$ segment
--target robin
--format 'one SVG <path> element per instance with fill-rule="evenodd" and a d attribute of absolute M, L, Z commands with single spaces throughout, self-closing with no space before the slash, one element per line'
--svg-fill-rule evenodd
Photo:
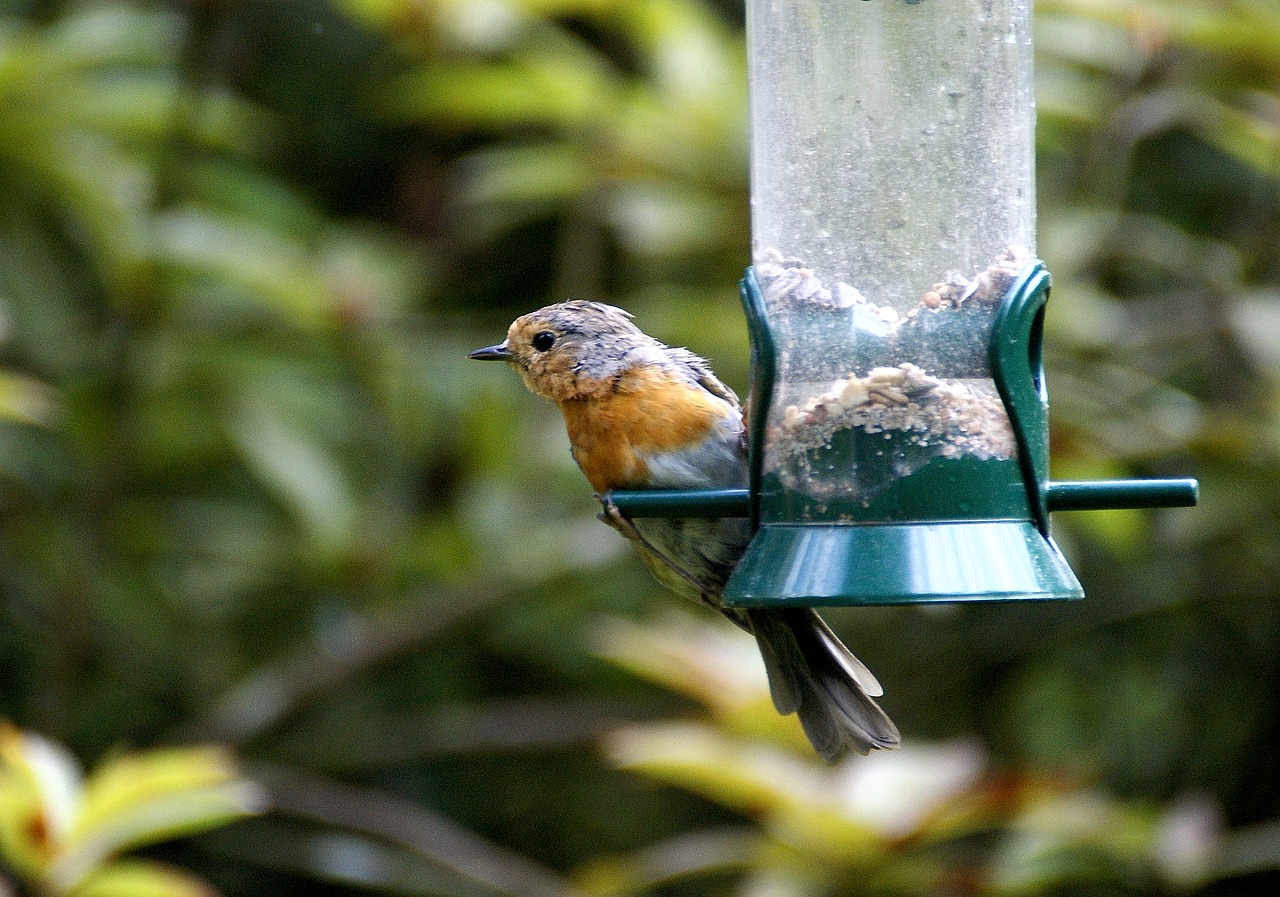
<path fill-rule="evenodd" d="M 773 703 L 781 714 L 797 713 L 809 741 L 826 762 L 835 762 L 852 749 L 861 753 L 898 746 L 898 729 L 872 698 L 883 693 L 877 680 L 811 608 L 739 609 L 721 606 L 720 591 L 751 537 L 747 521 L 739 518 L 627 519 L 607 497 L 609 490 L 720 488 L 747 485 L 747 455 L 743 416 L 737 396 L 715 376 L 705 360 L 686 349 L 669 347 L 642 332 L 624 310 L 598 302 L 575 300 L 548 306 L 514 320 L 503 343 L 470 352 L 468 358 L 509 362 L 532 392 L 557 403 L 565 419 L 573 457 L 605 506 L 600 518 L 628 538 L 660 582 L 680 594 L 710 605 L 755 637 L 766 668 Z"/>

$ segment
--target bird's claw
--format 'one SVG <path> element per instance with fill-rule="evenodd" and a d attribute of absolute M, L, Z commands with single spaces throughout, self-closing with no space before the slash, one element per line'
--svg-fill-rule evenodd
<path fill-rule="evenodd" d="M 598 520 L 605 523 L 629 538 L 634 539 L 639 536 L 631 520 L 624 515 L 613 500 L 609 493 L 596 493 L 595 498 L 602 504 L 602 511 L 596 515 Z"/>
<path fill-rule="evenodd" d="M 602 504 L 602 511 L 596 515 L 597 519 L 611 526 L 634 544 L 642 555 L 659 559 L 662 564 L 690 585 L 696 591 L 701 602 L 718 610 L 722 610 L 713 590 L 708 589 L 704 583 L 688 572 L 672 558 L 660 551 L 639 531 L 634 522 L 620 510 L 609 493 L 596 493 L 595 498 Z"/>

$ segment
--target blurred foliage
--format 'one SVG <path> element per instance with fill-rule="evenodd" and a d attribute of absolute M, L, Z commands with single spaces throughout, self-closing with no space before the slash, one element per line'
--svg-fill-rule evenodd
<path fill-rule="evenodd" d="M 170 749 L 109 758 L 86 779 L 77 762 L 62 746 L 0 722 L 0 859 L 36 893 L 53 897 L 198 897 L 209 894 L 207 885 L 178 870 L 149 860 L 119 859 L 119 853 L 215 827 L 258 810 L 261 800 L 256 786 L 239 778 L 229 758 L 211 749 Z M 0 893 L 11 894 L 17 883 L 0 878 Z"/>
<path fill-rule="evenodd" d="M 1280 860 L 1280 341 L 1280 5 L 1274 0 L 1041 0 L 1037 3 L 1040 247 L 1056 279 L 1046 332 L 1056 476 L 1198 475 L 1204 499 L 1196 511 L 1060 514 L 1056 532 L 1090 594 L 1077 606 L 839 612 L 831 619 L 882 679 L 910 749 L 831 770 L 813 766 L 790 723 L 769 712 L 739 634 L 652 620 L 668 601 L 594 513 L 553 409 L 528 397 L 510 372 L 466 365 L 465 350 L 493 342 L 514 315 L 570 294 L 626 305 L 650 333 L 704 353 L 732 386 L 746 386 L 746 338 L 734 290 L 749 249 L 742 7 L 726 0 L 0 0 L 0 713 L 99 766 L 128 748 L 225 743 L 269 792 L 272 813 L 146 852 L 238 894 L 998 894 L 1273 893 Z"/>
<path fill-rule="evenodd" d="M 824 766 L 796 736 L 793 726 L 766 736 L 767 719 L 777 720 L 755 658 L 715 644 L 723 635 L 697 631 L 707 625 L 681 621 L 647 628 L 619 622 L 606 629 L 605 650 L 640 674 L 657 682 L 676 683 L 713 711 L 711 720 L 638 724 L 614 733 L 607 744 L 612 759 L 624 768 L 690 790 L 756 821 L 754 827 L 683 834 L 669 846 L 648 846 L 633 855 L 596 862 L 582 876 L 588 894 L 643 893 L 664 880 L 743 870 L 746 893 L 828 894 L 861 892 L 904 895 L 962 892 L 995 895 L 1038 894 L 1086 881 L 1096 888 L 1135 885 L 1158 891 L 1187 891 L 1218 875 L 1223 843 L 1217 806 L 1204 798 L 1184 797 L 1165 808 L 1117 800 L 1084 783 L 1036 772 L 995 772 L 975 741 L 959 740 L 943 744 L 908 742 L 901 749 L 832 768 Z"/>

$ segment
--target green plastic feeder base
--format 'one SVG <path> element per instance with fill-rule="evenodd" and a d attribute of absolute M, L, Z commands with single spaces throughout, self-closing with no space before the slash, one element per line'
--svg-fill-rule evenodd
<path fill-rule="evenodd" d="M 1084 598 L 1082 587 L 1057 547 L 1029 520 L 976 521 L 857 525 L 804 523 L 766 523 L 760 527 L 721 596 L 726 605 L 737 607 L 788 606 L 854 606 L 1002 600 L 1055 600 Z"/>

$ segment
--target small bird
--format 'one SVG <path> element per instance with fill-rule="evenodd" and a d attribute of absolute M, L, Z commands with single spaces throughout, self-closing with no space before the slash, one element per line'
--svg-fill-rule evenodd
<path fill-rule="evenodd" d="M 773 704 L 782 715 L 796 713 L 815 751 L 831 764 L 853 749 L 860 753 L 896 747 L 901 739 L 895 725 L 872 698 L 883 694 L 879 683 L 812 608 L 738 609 L 720 605 L 721 590 L 751 537 L 748 522 L 740 518 L 627 518 L 606 496 L 610 490 L 741 487 L 747 485 L 747 453 L 743 415 L 737 396 L 713 374 L 707 362 L 687 349 L 669 347 L 640 331 L 626 311 L 600 302 L 573 300 L 551 305 L 515 319 L 502 343 L 472 351 L 468 358 L 509 362 L 533 393 L 556 402 L 564 416 L 573 456 L 605 507 L 600 518 L 628 538 L 660 582 L 677 593 L 712 606 L 756 638 L 766 669 Z"/>

